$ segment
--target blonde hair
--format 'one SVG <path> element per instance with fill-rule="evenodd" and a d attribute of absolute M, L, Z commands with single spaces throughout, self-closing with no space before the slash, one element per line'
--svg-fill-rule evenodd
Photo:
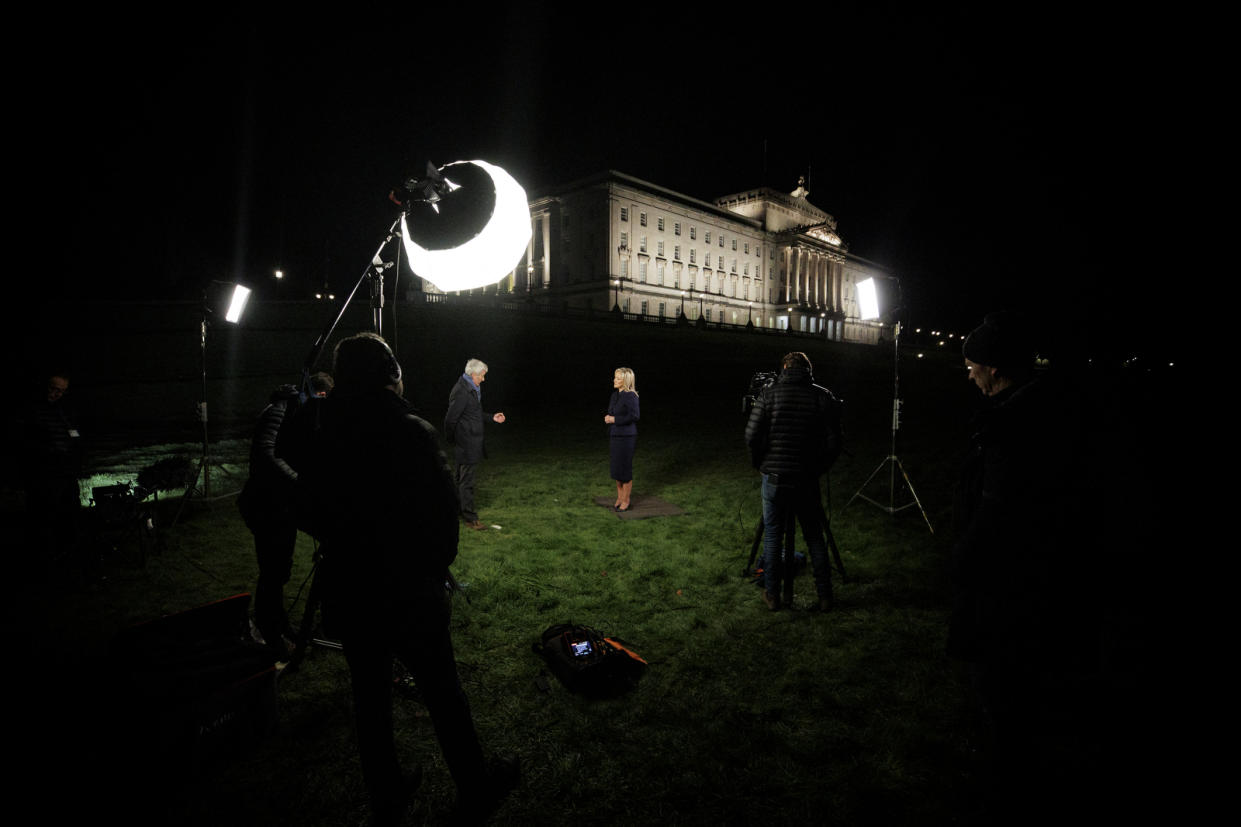
<path fill-rule="evenodd" d="M 627 367 L 620 367 L 615 370 L 614 375 L 619 375 L 622 379 L 622 384 L 621 391 L 637 393 L 635 385 L 635 375 L 633 370 Z"/>

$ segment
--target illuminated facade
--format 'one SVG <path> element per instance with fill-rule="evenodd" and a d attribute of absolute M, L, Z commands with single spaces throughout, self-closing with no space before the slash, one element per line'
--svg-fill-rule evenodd
<path fill-rule="evenodd" d="M 510 276 L 485 292 L 495 292 L 554 307 L 605 312 L 619 305 L 621 312 L 655 318 L 713 322 L 820 333 L 833 340 L 877 343 L 879 325 L 860 321 L 855 284 L 869 277 L 887 278 L 881 267 L 850 254 L 837 233 L 835 219 L 809 202 L 803 186 L 788 194 L 765 188 L 724 196 L 710 203 L 613 171 L 565 186 L 530 203 L 533 234 L 525 257 Z"/>

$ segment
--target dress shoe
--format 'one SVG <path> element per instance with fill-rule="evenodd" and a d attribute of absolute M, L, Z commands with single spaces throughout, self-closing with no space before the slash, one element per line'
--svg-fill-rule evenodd
<path fill-rule="evenodd" d="M 764 590 L 762 593 L 763 602 L 770 611 L 779 611 L 781 607 L 777 596 L 771 594 Z"/>
<path fill-rule="evenodd" d="M 466 522 L 466 527 L 476 530 L 486 530 L 487 526 L 479 520 L 475 520 L 470 522 Z"/>

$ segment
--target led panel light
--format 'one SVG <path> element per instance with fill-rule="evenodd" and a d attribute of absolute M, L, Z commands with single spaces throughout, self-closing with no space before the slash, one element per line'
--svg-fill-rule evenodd
<path fill-rule="evenodd" d="M 249 299 L 251 294 L 251 290 L 239 284 L 235 284 L 233 292 L 225 317 L 226 322 L 235 324 L 239 321 Z"/>
<path fill-rule="evenodd" d="M 865 320 L 877 319 L 880 314 L 876 285 L 873 278 L 868 278 L 856 284 L 858 301 L 860 306 L 860 319 Z"/>

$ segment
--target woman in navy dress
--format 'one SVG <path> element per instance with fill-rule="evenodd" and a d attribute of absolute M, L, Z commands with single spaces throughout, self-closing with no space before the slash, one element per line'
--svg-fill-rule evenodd
<path fill-rule="evenodd" d="M 630 368 L 622 367 L 615 370 L 613 382 L 613 390 L 604 422 L 610 426 L 610 474 L 617 484 L 617 498 L 614 509 L 619 512 L 629 511 L 633 474 L 632 469 L 637 433 L 636 424 L 639 418 L 639 401 L 635 386 L 635 374 Z"/>

